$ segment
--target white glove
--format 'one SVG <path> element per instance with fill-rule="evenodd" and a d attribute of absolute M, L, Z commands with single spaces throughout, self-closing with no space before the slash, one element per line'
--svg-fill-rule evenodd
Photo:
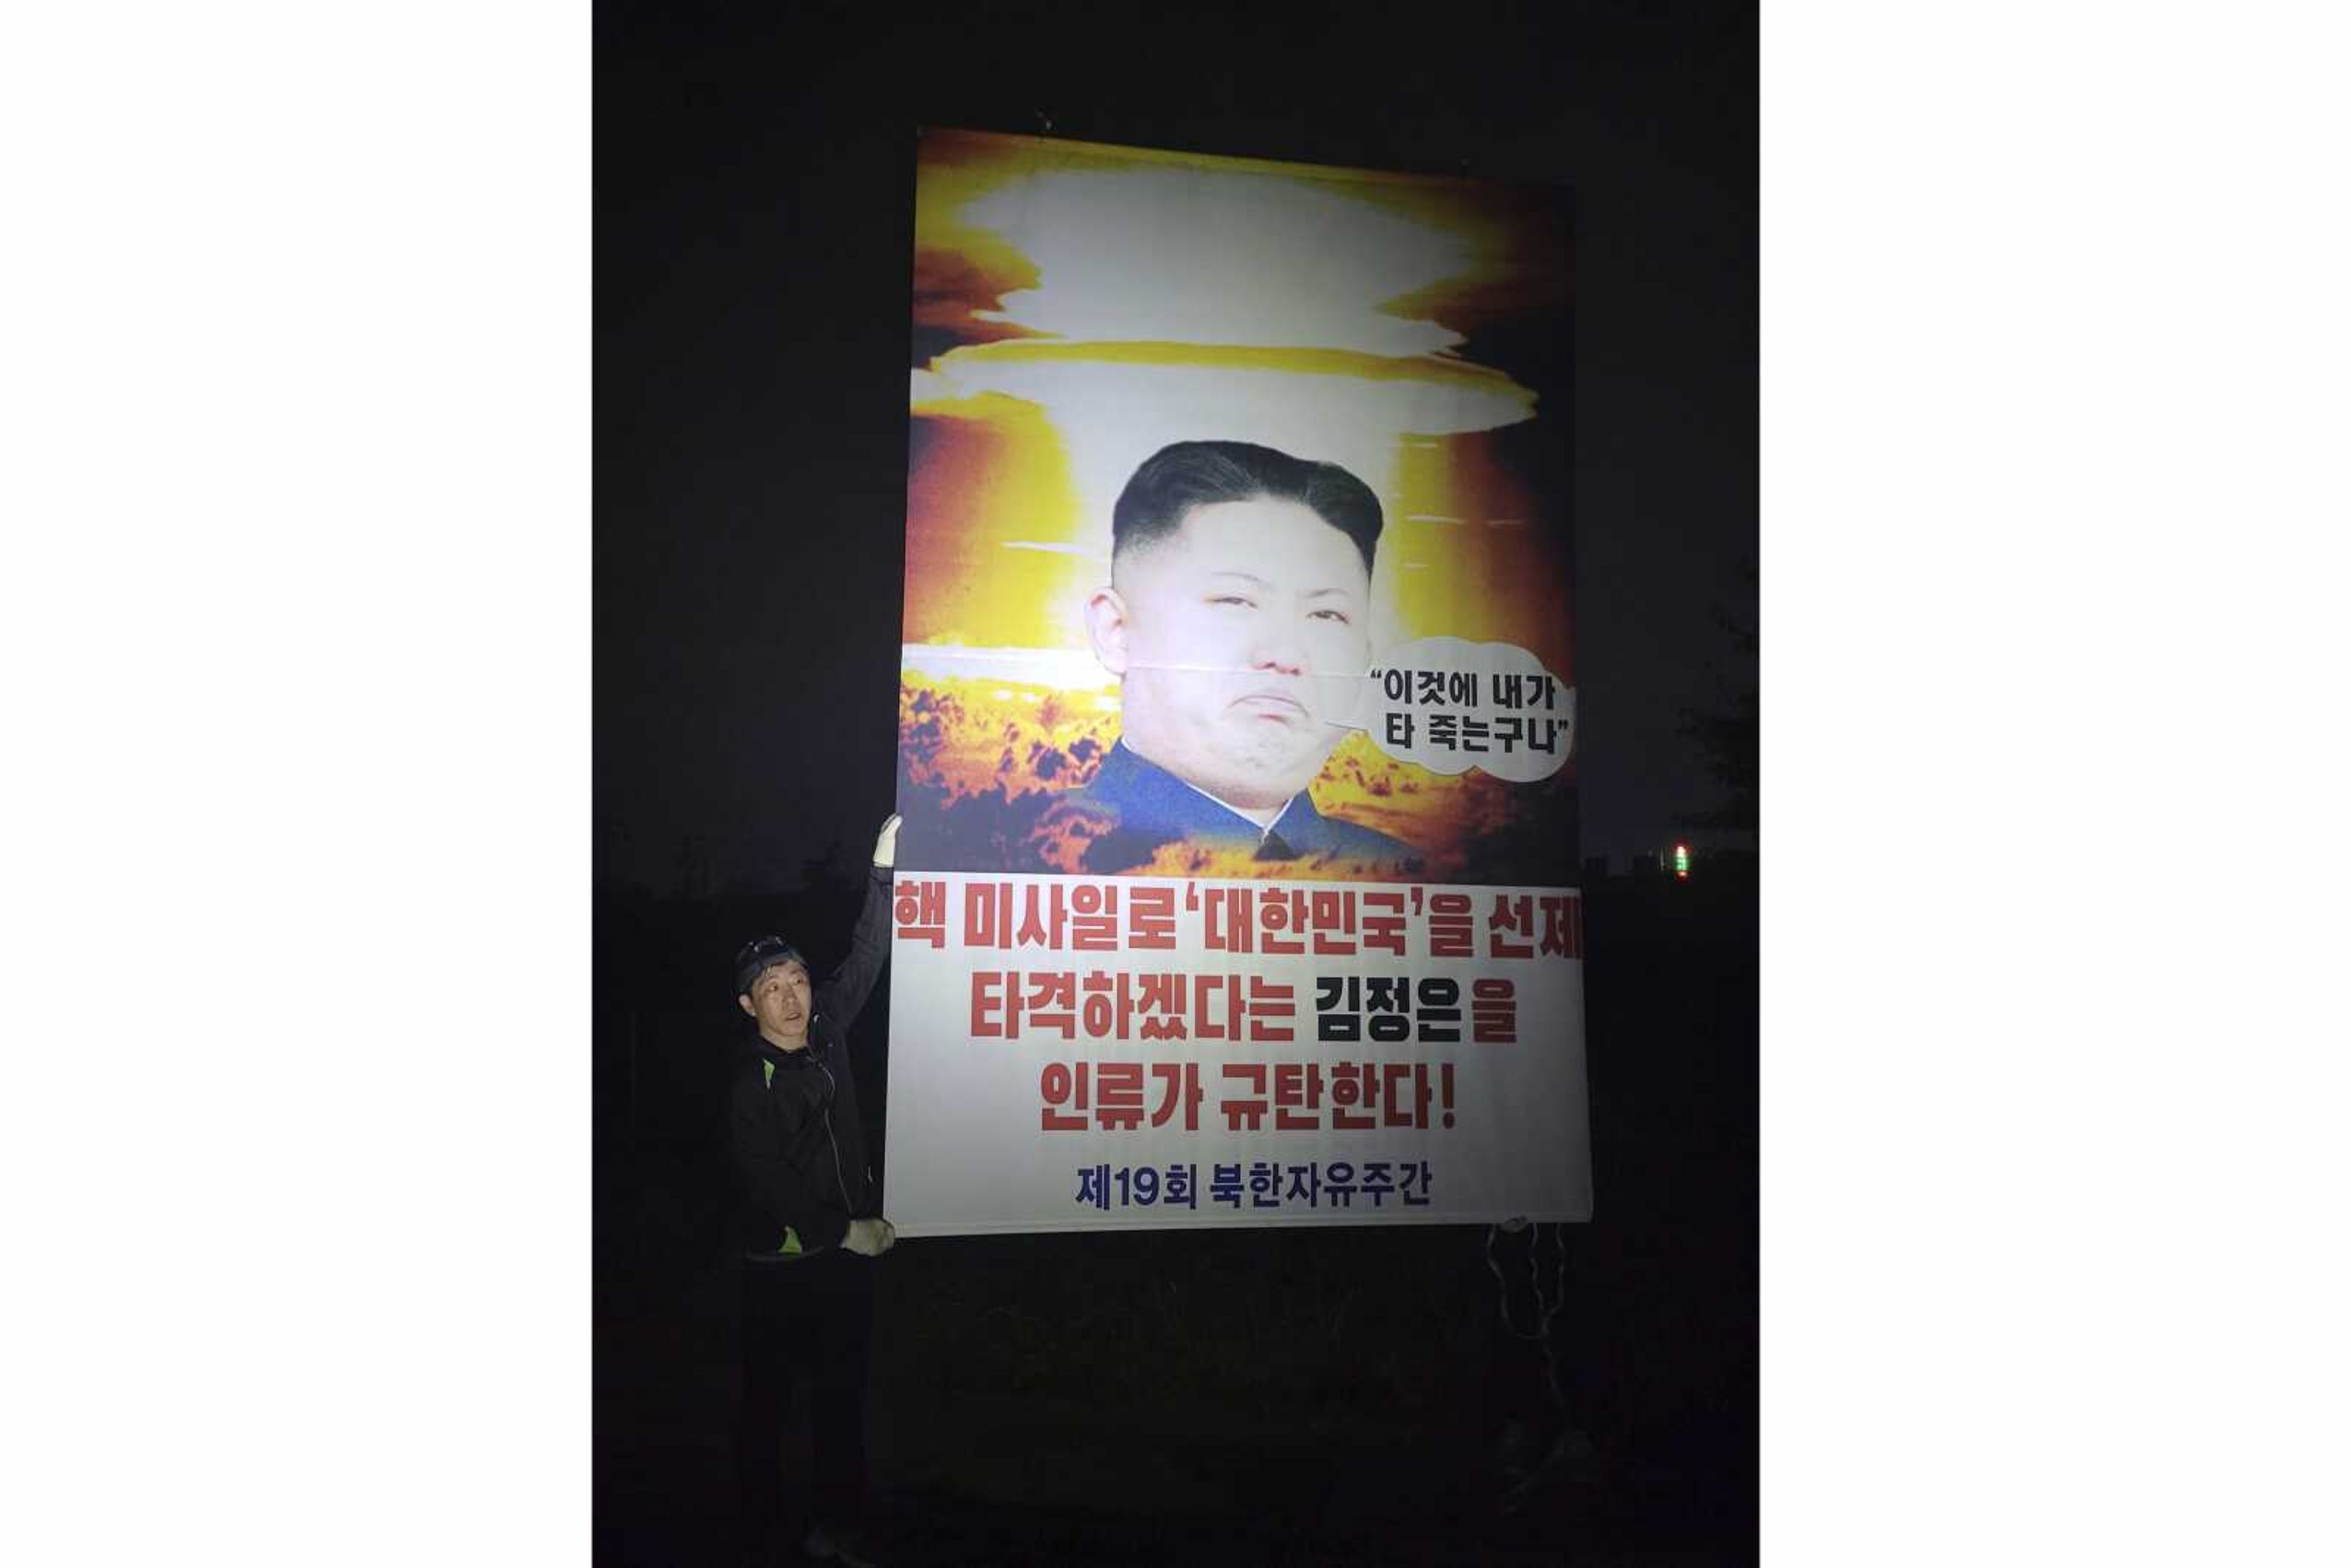
<path fill-rule="evenodd" d="M 895 1239 L 894 1227 L 885 1218 L 853 1218 L 849 1223 L 842 1244 L 848 1250 L 865 1257 L 878 1257 L 891 1249 Z"/>
<path fill-rule="evenodd" d="M 894 864 L 896 837 L 903 820 L 898 814 L 892 814 L 881 828 L 874 845 L 872 862 L 876 867 L 890 868 Z"/>

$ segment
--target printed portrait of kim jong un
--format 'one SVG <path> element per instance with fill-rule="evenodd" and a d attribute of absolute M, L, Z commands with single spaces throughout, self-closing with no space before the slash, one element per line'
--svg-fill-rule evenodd
<path fill-rule="evenodd" d="M 1111 580 L 1086 601 L 1086 631 L 1096 658 L 1121 684 L 1122 732 L 1089 783 L 1061 797 L 1055 813 L 1082 813 L 1091 822 L 1086 870 L 1117 870 L 1143 863 L 1167 842 L 1244 852 L 1259 862 L 1320 856 L 1376 864 L 1411 862 L 1413 848 L 1371 828 L 1319 812 L 1307 790 L 1349 729 L 1341 719 L 1370 663 L 1370 585 L 1384 518 L 1377 495 L 1347 469 L 1237 441 L 1188 441 L 1161 448 L 1129 478 L 1113 507 Z"/>

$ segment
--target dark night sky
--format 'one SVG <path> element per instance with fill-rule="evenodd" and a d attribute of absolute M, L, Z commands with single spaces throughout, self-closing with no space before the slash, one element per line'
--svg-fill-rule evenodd
<path fill-rule="evenodd" d="M 900 605 L 914 127 L 923 123 L 1382 169 L 1458 173 L 1573 187 L 1576 212 L 1576 628 L 1583 850 L 1622 859 L 1721 799 L 1677 724 L 1680 711 L 1750 680 L 1713 607 L 1752 618 L 1756 517 L 1756 90 L 1753 17 L 1695 5 L 1534 8 L 1252 6 L 1233 13 L 998 6 L 931 21 L 605 4 L 596 16 L 595 789 L 600 876 L 673 883 L 685 837 L 696 837 L 712 882 L 783 882 L 835 840 L 852 853 L 891 807 Z"/>

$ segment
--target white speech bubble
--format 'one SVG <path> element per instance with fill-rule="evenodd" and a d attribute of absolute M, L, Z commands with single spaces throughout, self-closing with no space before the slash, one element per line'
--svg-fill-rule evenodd
<path fill-rule="evenodd" d="M 1456 776 L 1475 768 L 1513 782 L 1534 782 L 1556 773 L 1572 754 L 1575 724 L 1575 690 L 1548 672 L 1536 653 L 1514 644 L 1440 636 L 1420 639 L 1395 650 L 1374 665 L 1361 687 L 1351 727 L 1363 729 L 1380 750 L 1398 760 L 1414 762 L 1439 775 Z"/>

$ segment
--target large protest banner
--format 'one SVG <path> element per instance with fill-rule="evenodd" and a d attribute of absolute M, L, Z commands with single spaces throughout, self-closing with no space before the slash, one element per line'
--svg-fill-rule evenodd
<path fill-rule="evenodd" d="M 886 1169 L 889 1213 L 905 1235 L 1178 1226 L 1582 1219 L 1591 1217 L 1574 786 L 1569 486 L 1570 225 L 1561 192 L 957 131 L 928 131 L 918 154 L 910 441 Z"/>

